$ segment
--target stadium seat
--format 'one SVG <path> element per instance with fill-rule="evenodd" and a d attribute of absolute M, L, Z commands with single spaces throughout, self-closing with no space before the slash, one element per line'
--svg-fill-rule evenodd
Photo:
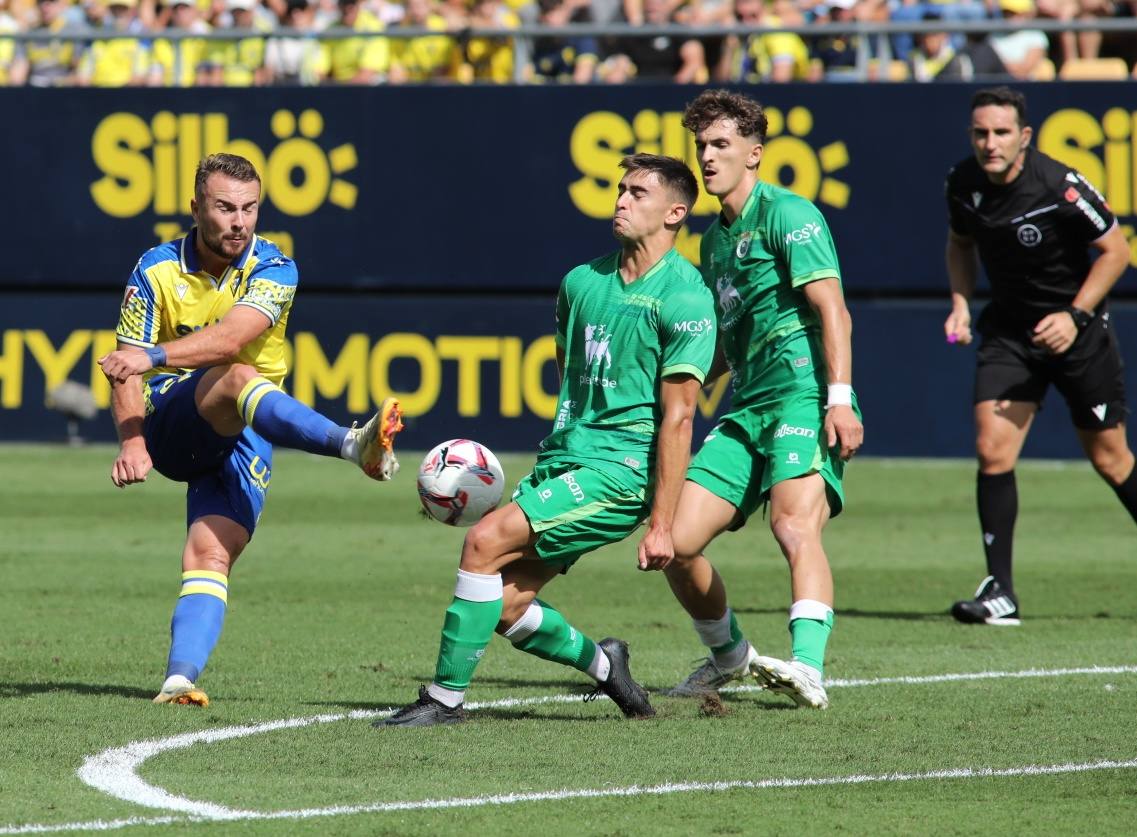
<path fill-rule="evenodd" d="M 1097 58 L 1095 59 L 1072 59 L 1064 62 L 1058 74 L 1059 78 L 1063 80 L 1124 80 L 1128 78 L 1129 72 L 1126 62 L 1121 58 Z"/>
<path fill-rule="evenodd" d="M 1054 64 L 1049 58 L 1043 58 L 1030 74 L 1030 79 L 1034 81 L 1053 81 L 1056 77 L 1056 69 Z"/>

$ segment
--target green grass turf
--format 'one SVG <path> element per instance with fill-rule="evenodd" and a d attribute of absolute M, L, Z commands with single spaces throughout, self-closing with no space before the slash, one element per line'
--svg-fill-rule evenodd
<path fill-rule="evenodd" d="M 201 682 L 214 701 L 208 709 L 151 705 L 163 671 L 183 530 L 182 487 L 158 478 L 121 492 L 108 482 L 113 448 L 2 446 L 0 450 L 0 829 L 170 814 L 113 799 L 81 783 L 75 774 L 84 757 L 131 741 L 287 718 L 385 709 L 406 703 L 432 674 L 442 614 L 450 599 L 462 532 L 419 518 L 413 480 L 417 454 L 404 454 L 407 469 L 393 484 L 375 484 L 342 463 L 278 451 L 270 499 L 256 538 L 236 567 L 224 635 Z M 142 778 L 179 796 L 258 811 L 671 783 L 919 773 L 964 768 L 1005 768 L 1137 758 L 1137 673 L 832 688 L 828 712 L 793 710 L 783 698 L 747 691 L 724 694 L 725 715 L 705 718 L 695 702 L 656 698 L 657 720 L 625 722 L 608 701 L 530 704 L 476 710 L 468 724 L 440 729 L 375 731 L 365 719 L 343 720 L 161 753 L 142 764 Z M 1137 573 L 1131 520 L 1088 466 L 1024 463 L 1019 469 L 1018 586 L 1025 624 L 1019 629 L 960 626 L 945 615 L 951 600 L 970 594 L 982 575 L 972 463 L 862 460 L 849 469 L 849 509 L 826 533 L 839 599 L 826 676 L 844 679 L 1137 664 Z M 547 832 L 551 834 L 956 833 L 1130 833 L 1137 816 L 1137 769 L 1059 775 L 942 779 L 531 802 L 469 809 L 359 813 L 313 819 L 135 826 L 125 832 L 152 834 L 187 830 L 220 834 L 442 834 Z M 589 556 L 543 595 L 595 640 L 613 634 L 631 642 L 633 672 L 652 689 L 668 687 L 688 673 L 701 648 L 661 576 L 637 573 L 633 540 Z M 762 520 L 712 548 L 746 632 L 765 654 L 787 655 L 788 573 Z M 584 676 L 517 652 L 497 637 L 477 671 L 470 702 L 587 693 Z M 522 476 L 529 458 L 504 456 L 508 480 Z"/>

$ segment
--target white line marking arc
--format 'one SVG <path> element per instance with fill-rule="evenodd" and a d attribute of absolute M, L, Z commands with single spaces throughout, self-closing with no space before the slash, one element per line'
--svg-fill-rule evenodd
<path fill-rule="evenodd" d="M 1115 769 L 1137 769 L 1137 759 L 1003 768 L 964 768 L 926 772 L 791 779 L 740 780 L 724 782 L 701 782 L 592 789 L 565 789 L 553 791 L 461 798 L 389 802 L 277 811 L 242 810 L 177 796 L 146 782 L 136 773 L 145 760 L 164 752 L 270 732 L 350 719 L 365 719 L 386 716 L 390 711 L 352 711 L 207 730 L 139 742 L 108 749 L 87 758 L 76 773 L 84 783 L 115 798 L 143 806 L 177 812 L 182 816 L 139 817 L 58 824 L 31 824 L 0 827 L 0 835 L 86 830 L 112 830 L 137 825 L 153 825 L 197 821 L 296 819 L 353 814 L 514 804 L 539 801 L 745 789 L 790 788 L 924 780 L 1045 775 Z M 978 680 L 1137 673 L 1137 666 L 1093 666 L 1061 669 L 1033 669 L 1015 672 L 995 671 L 922 676 L 825 681 L 828 688 L 858 687 L 881 685 L 915 685 Z M 468 704 L 468 709 L 499 708 L 580 701 L 580 695 L 557 695 L 522 699 L 515 698 Z M 729 691 L 758 691 L 757 686 L 741 686 Z"/>

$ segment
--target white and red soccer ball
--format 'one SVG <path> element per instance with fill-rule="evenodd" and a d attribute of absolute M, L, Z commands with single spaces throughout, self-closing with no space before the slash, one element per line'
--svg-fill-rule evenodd
<path fill-rule="evenodd" d="M 447 525 L 466 527 L 472 525 L 498 506 L 504 490 L 504 473 L 496 456 L 485 446 L 469 439 L 452 439 L 437 445 L 424 458 L 417 477 L 418 492 L 422 506 L 431 517 Z"/>

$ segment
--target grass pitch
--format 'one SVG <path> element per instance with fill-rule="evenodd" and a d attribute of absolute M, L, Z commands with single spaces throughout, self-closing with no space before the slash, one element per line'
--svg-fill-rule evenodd
<path fill-rule="evenodd" d="M 837 621 L 828 659 L 831 708 L 823 713 L 791 709 L 787 700 L 750 689 L 724 693 L 721 707 L 656 697 L 657 719 L 629 723 L 608 701 L 581 702 L 589 687 L 583 675 L 519 653 L 495 637 L 467 698 L 481 705 L 467 725 L 427 730 L 373 730 L 368 715 L 407 703 L 432 673 L 442 615 L 451 597 L 461 532 L 419 518 L 411 467 L 391 484 L 375 484 L 343 463 L 278 451 L 270 498 L 256 538 L 234 570 L 225 632 L 201 682 L 214 703 L 207 709 L 151 705 L 163 673 L 183 530 L 182 487 L 158 478 L 120 492 L 108 482 L 113 448 L 0 446 L 0 834 L 76 825 L 135 833 L 298 834 L 445 834 L 542 832 L 577 835 L 819 833 L 1130 833 L 1137 818 L 1137 573 L 1133 523 L 1087 465 L 1022 464 L 1016 576 L 1024 621 L 1022 628 L 961 627 L 945 614 L 951 601 L 971 593 L 983 574 L 971 463 L 862 460 L 849 469 L 849 511 L 831 524 L 826 537 L 838 588 Z M 689 672 L 701 649 L 661 576 L 636 572 L 633 540 L 586 557 L 544 595 L 593 639 L 615 634 L 630 641 L 634 674 L 653 690 L 670 686 Z M 711 548 L 747 634 L 765 654 L 787 655 L 788 573 L 762 520 Z M 132 742 L 163 741 L 182 734 L 204 735 L 200 742 L 155 752 L 140 748 L 136 784 L 112 753 L 100 775 L 117 794 L 155 805 L 126 801 L 85 784 L 76 773 L 88 757 Z M 502 456 L 510 482 L 523 475 L 529 458 Z M 247 812 L 234 820 L 209 821 L 207 804 Z M 258 725 L 317 716 L 325 721 L 280 730 Z M 1035 674 L 936 680 L 941 674 Z M 1113 672 L 1057 674 L 1093 666 L 1121 667 Z"/>

